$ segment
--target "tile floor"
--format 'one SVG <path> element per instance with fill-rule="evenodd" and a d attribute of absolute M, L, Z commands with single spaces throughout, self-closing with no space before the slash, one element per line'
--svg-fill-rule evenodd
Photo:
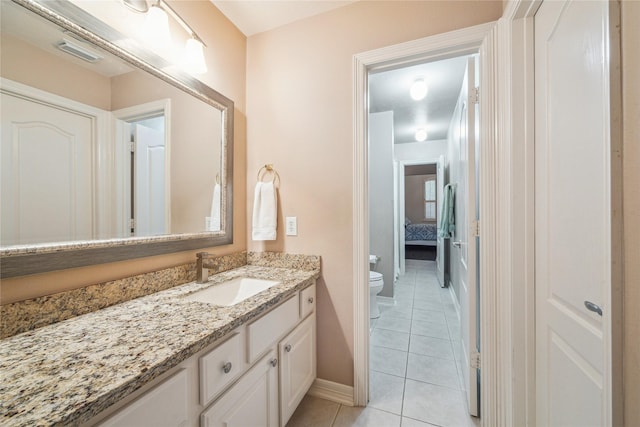
<path fill-rule="evenodd" d="M 479 425 L 479 420 L 468 415 L 466 400 L 462 385 L 459 344 L 450 338 L 459 336 L 459 321 L 448 288 L 440 288 L 437 281 L 434 261 L 407 260 L 406 272 L 396 283 L 395 301 L 380 302 L 381 317 L 371 321 L 370 382 L 370 402 L 366 408 L 346 406 L 306 395 L 286 427 L 345 427 L 349 426 L 394 427 L 447 426 L 473 427 Z"/>

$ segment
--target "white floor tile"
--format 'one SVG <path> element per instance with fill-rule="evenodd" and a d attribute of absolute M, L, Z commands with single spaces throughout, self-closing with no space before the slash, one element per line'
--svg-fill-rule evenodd
<path fill-rule="evenodd" d="M 384 310 L 381 311 L 381 318 L 391 317 L 405 319 L 412 319 L 412 307 L 397 306 L 393 306 L 386 306 Z"/>
<path fill-rule="evenodd" d="M 391 330 L 376 328 L 372 334 L 370 344 L 374 346 L 384 347 L 404 351 L 408 351 L 409 345 L 409 338 L 410 334 Z"/>
<path fill-rule="evenodd" d="M 431 427 L 436 425 L 420 421 L 405 417 L 402 417 L 401 423 L 401 427 Z"/>
<path fill-rule="evenodd" d="M 383 312 L 378 320 L 376 324 L 376 329 L 384 329 L 396 331 L 409 333 L 411 329 L 411 319 L 393 317 L 389 317 Z"/>
<path fill-rule="evenodd" d="M 410 338 L 409 352 L 419 354 L 451 360 L 455 360 L 451 343 L 451 341 L 443 339 L 425 336 L 415 335 L 411 335 Z"/>
<path fill-rule="evenodd" d="M 370 398 L 368 406 L 389 412 L 400 416 L 402 412 L 402 405 L 405 379 L 403 378 L 375 371 L 371 371 L 370 376 Z"/>
<path fill-rule="evenodd" d="M 417 309 L 439 311 L 444 312 L 444 308 L 442 302 L 438 299 L 428 299 L 421 298 L 417 299 L 414 299 L 412 306 Z"/>
<path fill-rule="evenodd" d="M 442 386 L 457 390 L 461 390 L 459 379 L 458 370 L 454 360 L 437 358 L 413 353 L 410 353 L 408 358 L 406 378 Z"/>
<path fill-rule="evenodd" d="M 372 346 L 370 353 L 370 370 L 374 370 L 380 372 L 401 377 L 405 377 L 406 373 L 406 365 L 408 352 L 401 351 L 382 347 Z"/>
<path fill-rule="evenodd" d="M 447 325 L 439 323 L 426 321 L 417 320 L 413 320 L 411 326 L 411 334 L 434 337 L 444 339 L 450 339 Z M 377 327 L 379 327 L 379 323 L 378 321 Z"/>
<path fill-rule="evenodd" d="M 415 320 L 432 322 L 442 324 L 446 324 L 446 321 L 444 313 L 440 311 L 430 310 L 424 310 L 414 307 L 412 320 Z"/>
<path fill-rule="evenodd" d="M 467 411 L 462 392 L 444 387 L 420 382 L 407 379 L 405 386 L 405 396 L 403 404 L 403 416 L 446 427 L 450 426 L 461 427 L 473 427 L 474 425 L 472 418 Z"/>
<path fill-rule="evenodd" d="M 353 407 L 341 406 L 333 426 L 336 427 L 400 427 L 401 417 L 398 415 L 393 414 L 370 407 Z"/>

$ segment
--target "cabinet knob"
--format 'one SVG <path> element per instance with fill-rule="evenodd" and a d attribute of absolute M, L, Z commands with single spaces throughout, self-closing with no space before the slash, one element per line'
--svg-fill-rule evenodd
<path fill-rule="evenodd" d="M 286 352 L 290 352 L 292 347 L 291 346 L 290 344 L 287 344 L 284 348 Z"/>
<path fill-rule="evenodd" d="M 224 364 L 222 370 L 223 368 L 223 372 L 226 374 L 230 372 L 232 368 L 232 363 L 230 362 L 228 362 Z"/>
<path fill-rule="evenodd" d="M 308 303 L 311 304 L 313 303 L 314 299 L 313 297 L 309 297 L 308 299 Z"/>
<path fill-rule="evenodd" d="M 275 358 L 271 360 L 270 363 L 272 367 L 276 367 L 278 363 L 278 359 L 276 358 Z"/>

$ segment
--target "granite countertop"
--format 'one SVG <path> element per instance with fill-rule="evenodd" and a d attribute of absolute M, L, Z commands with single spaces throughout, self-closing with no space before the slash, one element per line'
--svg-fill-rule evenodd
<path fill-rule="evenodd" d="M 26 426 L 64 424 L 75 424 L 87 421 L 105 409 L 241 325 L 251 320 L 310 284 L 319 277 L 319 270 L 308 271 L 286 268 L 246 265 L 211 277 L 207 284 L 189 283 L 21 334 L 0 341 L 0 413 L 3 426 Z M 236 277 L 250 277 L 281 281 L 281 283 L 229 308 L 186 300 L 180 297 Z"/>

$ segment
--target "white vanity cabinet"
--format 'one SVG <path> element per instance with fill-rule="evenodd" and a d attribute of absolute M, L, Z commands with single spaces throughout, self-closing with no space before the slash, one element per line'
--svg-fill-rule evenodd
<path fill-rule="evenodd" d="M 285 425 L 316 378 L 316 338 L 315 283 L 246 325 L 241 326 L 217 342 L 189 358 L 159 378 L 105 411 L 90 421 L 88 425 L 114 426 L 245 427 L 276 427 Z"/>

